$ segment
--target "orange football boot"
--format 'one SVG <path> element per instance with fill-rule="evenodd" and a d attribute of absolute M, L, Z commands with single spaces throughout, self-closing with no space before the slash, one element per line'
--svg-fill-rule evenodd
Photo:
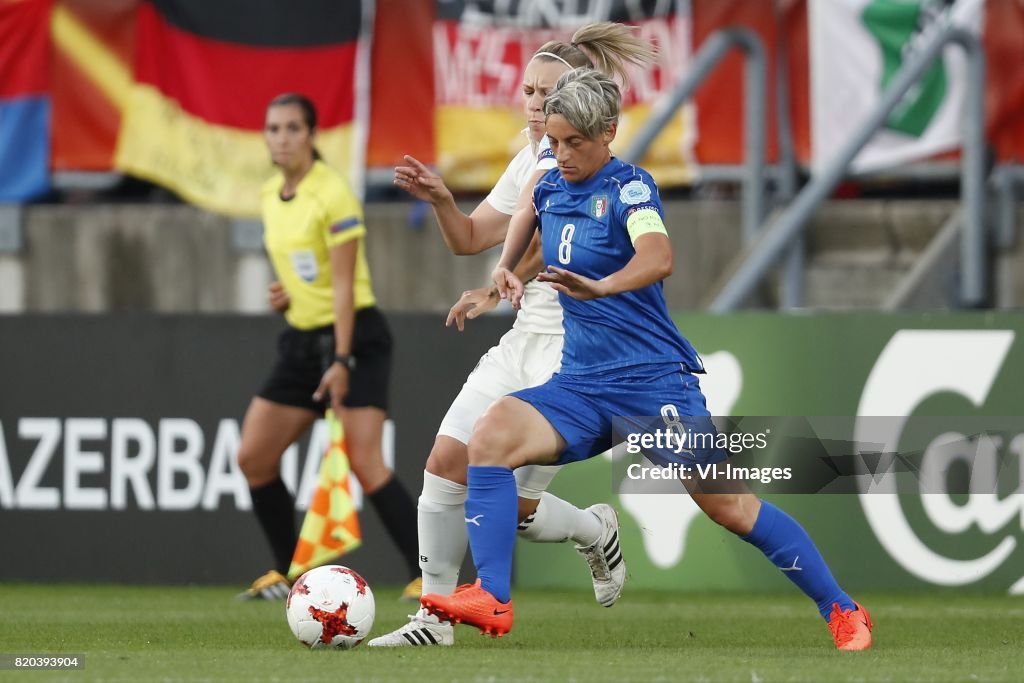
<path fill-rule="evenodd" d="M 488 634 L 495 638 L 506 634 L 511 630 L 513 622 L 513 602 L 501 603 L 491 594 L 482 588 L 480 578 L 475 583 L 461 585 L 449 596 L 430 594 L 422 596 L 420 600 L 422 606 L 441 621 L 471 625 L 479 628 L 482 634 Z"/>
<path fill-rule="evenodd" d="M 842 610 L 838 603 L 834 603 L 832 612 L 829 618 L 828 625 L 834 639 L 837 649 L 847 651 L 859 651 L 869 649 L 872 645 L 872 633 L 873 624 L 867 609 L 855 602 L 857 610 Z"/>

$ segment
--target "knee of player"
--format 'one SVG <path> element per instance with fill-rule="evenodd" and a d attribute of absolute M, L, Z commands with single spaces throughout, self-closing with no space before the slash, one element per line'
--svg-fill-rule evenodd
<path fill-rule="evenodd" d="M 466 445 L 454 440 L 443 437 L 438 437 L 426 461 L 425 470 L 431 474 L 456 483 L 466 484 L 468 458 Z"/>
<path fill-rule="evenodd" d="M 705 512 L 712 520 L 724 528 L 736 534 L 743 535 L 750 533 L 754 520 L 750 518 L 749 512 L 742 503 L 740 496 L 722 495 L 712 504 L 706 507 Z"/>
<path fill-rule="evenodd" d="M 512 467 L 519 465 L 513 461 L 516 446 L 519 441 L 515 432 L 514 425 L 503 417 L 500 411 L 488 411 L 476 424 L 468 446 L 469 464 L 476 465 L 496 465 Z"/>

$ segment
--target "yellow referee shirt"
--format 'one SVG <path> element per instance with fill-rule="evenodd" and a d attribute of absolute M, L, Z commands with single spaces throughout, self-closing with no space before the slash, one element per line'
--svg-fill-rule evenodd
<path fill-rule="evenodd" d="M 264 243 L 277 276 L 291 299 L 285 316 L 288 323 L 298 329 L 306 330 L 334 324 L 333 293 L 328 249 L 355 239 L 359 240 L 354 277 L 354 306 L 357 311 L 375 304 L 365 252 L 365 228 L 361 206 L 341 176 L 321 161 L 315 161 L 311 169 L 298 185 L 295 196 L 288 200 L 280 199 L 284 178 L 280 174 L 266 182 L 262 191 L 262 213 L 264 225 Z"/>

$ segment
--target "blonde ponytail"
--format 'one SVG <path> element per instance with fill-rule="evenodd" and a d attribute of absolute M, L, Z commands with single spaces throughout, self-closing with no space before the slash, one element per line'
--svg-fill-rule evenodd
<path fill-rule="evenodd" d="M 588 55 L 594 67 L 603 73 L 619 78 L 624 86 L 628 86 L 629 80 L 626 69 L 627 63 L 642 67 L 653 63 L 657 58 L 657 50 L 650 42 L 637 37 L 634 33 L 635 27 L 613 22 L 599 22 L 581 27 L 573 36 L 570 44 Z"/>

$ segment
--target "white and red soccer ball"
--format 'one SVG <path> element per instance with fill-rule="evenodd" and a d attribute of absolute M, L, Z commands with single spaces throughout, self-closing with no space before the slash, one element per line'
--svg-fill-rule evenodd
<path fill-rule="evenodd" d="M 286 616 L 292 632 L 299 641 L 312 648 L 332 648 L 349 649 L 355 647 L 366 637 L 372 627 L 375 615 L 375 601 L 367 582 L 355 571 L 347 567 L 335 565 L 325 565 L 308 571 L 296 580 L 288 596 L 286 604 Z"/>

